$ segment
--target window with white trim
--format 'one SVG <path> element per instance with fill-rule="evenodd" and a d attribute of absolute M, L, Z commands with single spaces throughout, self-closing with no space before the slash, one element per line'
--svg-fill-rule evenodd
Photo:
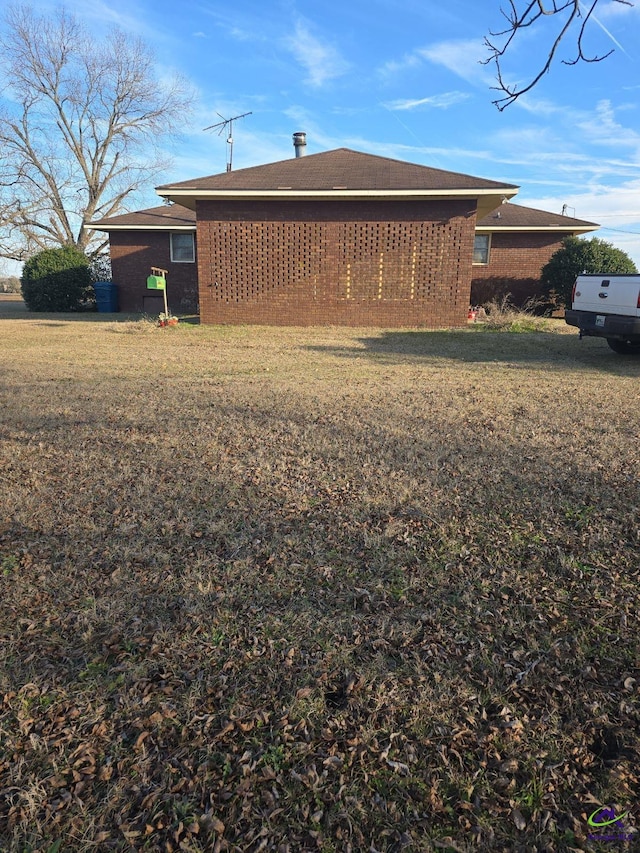
<path fill-rule="evenodd" d="M 473 263 L 486 265 L 489 263 L 490 241 L 490 234 L 476 234 L 474 240 L 473 259 Z"/>
<path fill-rule="evenodd" d="M 175 263 L 195 263 L 195 244 L 193 232 L 176 232 L 170 234 L 171 261 Z"/>

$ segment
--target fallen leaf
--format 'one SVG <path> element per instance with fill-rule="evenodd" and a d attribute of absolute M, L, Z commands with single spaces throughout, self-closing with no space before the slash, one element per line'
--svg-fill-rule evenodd
<path fill-rule="evenodd" d="M 409 771 L 409 766 L 401 762 L 398 762 L 388 759 L 387 758 L 386 762 L 389 767 L 393 770 L 400 775 L 404 776 L 408 775 Z"/>
<path fill-rule="evenodd" d="M 221 820 L 214 816 L 209 819 L 210 826 L 212 830 L 218 834 L 223 834 L 225 830 L 225 824 Z"/>
<path fill-rule="evenodd" d="M 525 819 L 520 810 L 516 808 L 511 812 L 511 817 L 518 830 L 522 831 L 526 828 L 527 824 Z"/>

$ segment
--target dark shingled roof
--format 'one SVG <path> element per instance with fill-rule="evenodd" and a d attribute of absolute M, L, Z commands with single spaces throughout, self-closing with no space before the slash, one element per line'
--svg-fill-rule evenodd
<path fill-rule="evenodd" d="M 599 227 L 596 223 L 511 203 L 505 203 L 491 213 L 477 221 L 477 227 L 485 229 L 498 230 L 512 228 L 520 228 L 533 231 L 537 230 L 558 229 L 581 231 L 593 230 Z M 195 228 L 196 222 L 195 212 L 179 204 L 174 204 L 123 214 L 101 220 L 91 224 L 98 230 L 125 229 L 161 228 L 165 229 L 189 227 Z"/>
<path fill-rule="evenodd" d="M 117 228 L 118 230 L 127 228 L 138 229 L 146 227 L 148 228 L 195 227 L 196 223 L 196 212 L 179 205 L 163 205 L 161 206 L 106 218 L 92 223 L 91 227 L 101 230 L 109 230 L 107 226 Z"/>
<path fill-rule="evenodd" d="M 218 191 L 266 191 L 289 190 L 299 191 L 354 190 L 431 190 L 435 191 L 458 190 L 507 190 L 517 189 L 516 185 L 507 184 L 360 152 L 345 148 L 325 152 L 161 186 L 156 189 L 162 194 L 169 190 Z"/>
<path fill-rule="evenodd" d="M 497 230 L 504 228 L 525 228 L 530 230 L 554 228 L 564 229 L 589 230 L 600 227 L 595 223 L 573 218 L 560 214 L 527 207 L 519 204 L 505 203 L 492 212 L 477 221 L 476 226 L 482 228 L 489 228 Z"/>

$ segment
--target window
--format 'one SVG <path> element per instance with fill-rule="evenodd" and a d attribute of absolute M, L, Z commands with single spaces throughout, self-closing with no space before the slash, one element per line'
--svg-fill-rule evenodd
<path fill-rule="evenodd" d="M 191 232 L 181 233 L 170 233 L 171 257 L 171 261 L 177 263 L 195 263 L 195 251 L 194 234 Z"/>
<path fill-rule="evenodd" d="M 489 264 L 490 234 L 483 234 L 481 235 L 476 235 L 474 239 L 473 262 L 475 264 Z"/>

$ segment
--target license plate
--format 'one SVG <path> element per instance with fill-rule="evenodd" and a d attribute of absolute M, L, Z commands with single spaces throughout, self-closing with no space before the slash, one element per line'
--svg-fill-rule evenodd
<path fill-rule="evenodd" d="M 595 324 L 596 327 L 604 327 L 605 325 L 605 316 L 603 315 L 596 315 Z"/>

